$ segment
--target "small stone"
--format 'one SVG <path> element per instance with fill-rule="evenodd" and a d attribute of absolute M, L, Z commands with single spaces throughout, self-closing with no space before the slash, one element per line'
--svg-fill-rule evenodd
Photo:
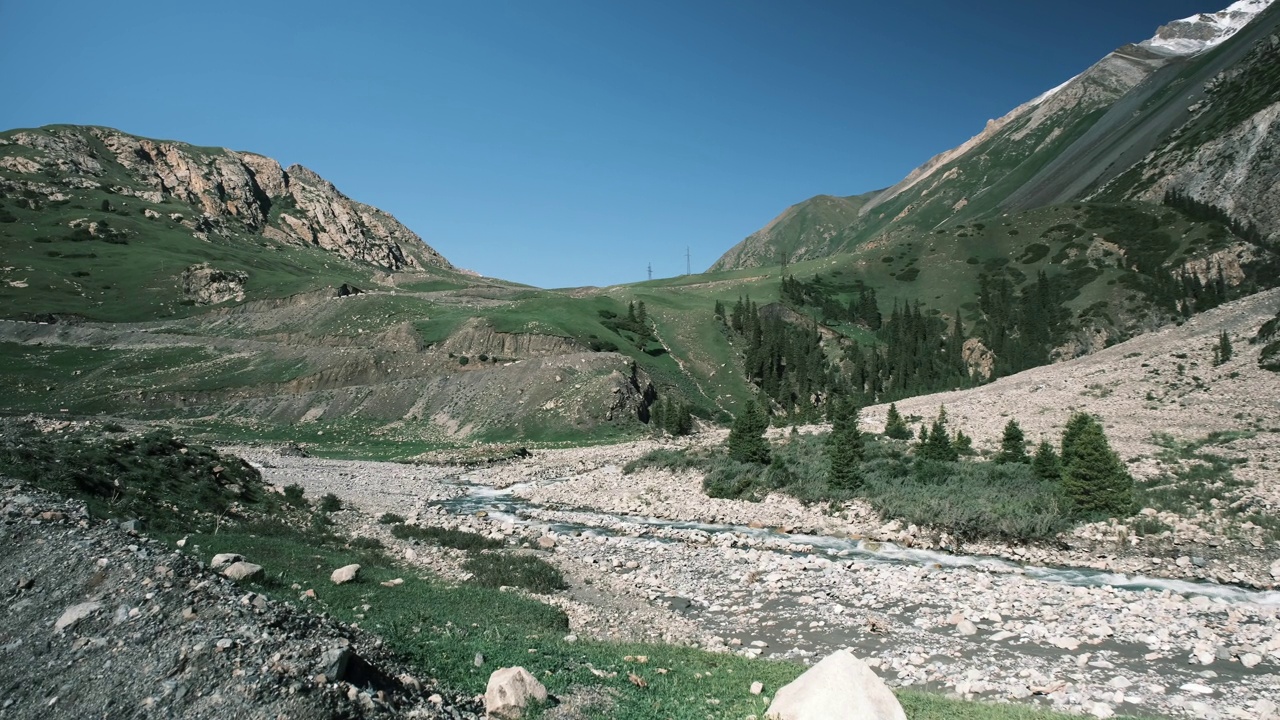
<path fill-rule="evenodd" d="M 331 576 L 331 581 L 335 584 L 339 585 L 351 582 L 357 579 L 361 566 L 358 564 L 352 564 L 334 570 Z"/>
<path fill-rule="evenodd" d="M 473 663 L 475 667 L 481 667 L 485 664 L 485 659 L 484 655 L 480 653 L 476 653 L 473 659 Z"/>
<path fill-rule="evenodd" d="M 1247 653 L 1240 658 L 1241 665 L 1247 668 L 1252 668 L 1261 663 L 1262 657 L 1255 653 Z"/>
<path fill-rule="evenodd" d="M 1198 683 L 1187 683 L 1180 686 L 1180 689 L 1184 691 L 1201 695 L 1210 695 L 1214 692 L 1212 688 Z"/>
<path fill-rule="evenodd" d="M 548 550 L 553 548 L 556 546 L 556 542 L 554 538 L 548 535 L 543 535 L 537 539 L 537 544 L 540 549 Z"/>
<path fill-rule="evenodd" d="M 749 691 L 751 695 L 760 695 L 763 690 L 763 683 L 756 681 L 751 684 Z"/>
<path fill-rule="evenodd" d="M 320 657 L 319 662 L 321 673 L 327 678 L 334 681 L 340 681 L 344 679 L 352 654 L 349 648 L 342 647 L 328 649 Z"/>
<path fill-rule="evenodd" d="M 957 633 L 963 636 L 971 636 L 977 634 L 977 629 L 973 622 L 965 619 L 956 624 L 956 629 Z"/>
<path fill-rule="evenodd" d="M 54 627 L 55 631 L 62 631 L 72 627 L 82 620 L 97 612 L 103 606 L 97 602 L 86 602 L 68 607 L 55 623 Z"/>
<path fill-rule="evenodd" d="M 235 581 L 259 578 L 263 573 L 263 568 L 255 564 L 242 561 L 232 563 L 221 574 Z"/>

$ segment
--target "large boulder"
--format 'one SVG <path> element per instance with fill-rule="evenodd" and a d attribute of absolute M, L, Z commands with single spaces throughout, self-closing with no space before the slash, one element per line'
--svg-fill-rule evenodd
<path fill-rule="evenodd" d="M 547 692 L 544 686 L 530 673 L 521 666 L 494 670 L 489 679 L 484 698 L 486 712 L 492 717 L 507 720 L 515 720 L 523 716 L 531 701 L 541 703 L 547 701 Z"/>
<path fill-rule="evenodd" d="M 865 663 L 845 649 L 829 655 L 792 682 L 778 690 L 766 714 L 766 718 L 773 720 L 906 720 L 906 715 L 893 693 Z"/>

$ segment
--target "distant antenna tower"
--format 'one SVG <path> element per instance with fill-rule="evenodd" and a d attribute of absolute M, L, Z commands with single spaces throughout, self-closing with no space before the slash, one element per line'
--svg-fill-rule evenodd
<path fill-rule="evenodd" d="M 691 256 L 689 246 L 686 246 L 686 275 L 691 274 Z"/>
<path fill-rule="evenodd" d="M 651 282 L 652 278 L 652 266 L 650 262 L 647 269 L 648 271 L 648 278 Z"/>

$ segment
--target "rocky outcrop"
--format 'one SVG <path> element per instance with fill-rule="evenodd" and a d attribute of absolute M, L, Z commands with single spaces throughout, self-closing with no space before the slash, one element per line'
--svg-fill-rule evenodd
<path fill-rule="evenodd" d="M 962 358 L 970 374 L 983 380 L 989 380 L 994 370 L 996 355 L 977 338 L 968 338 L 962 346 Z"/>
<path fill-rule="evenodd" d="M 451 269 L 451 264 L 390 214 L 347 198 L 334 185 L 300 164 L 284 170 L 276 160 L 260 155 L 136 137 L 112 129 L 58 126 L 13 133 L 5 143 L 26 147 L 22 155 L 5 156 L 0 166 L 15 172 L 30 172 L 35 168 L 55 168 L 74 187 L 103 188 L 155 204 L 170 198 L 193 208 L 192 217 L 177 219 L 199 236 L 245 232 L 259 234 L 280 243 L 320 247 L 339 256 L 394 271 L 432 266 Z M 117 184 L 112 178 L 120 176 L 119 168 L 130 180 Z"/>
<path fill-rule="evenodd" d="M 588 349 L 572 338 L 534 333 L 509 333 L 496 331 L 487 319 L 481 318 L 471 318 L 465 322 L 445 340 L 439 344 L 438 349 L 455 355 L 476 358 L 482 356 L 511 360 L 560 355 L 583 352 Z"/>
<path fill-rule="evenodd" d="M 241 271 L 230 271 L 214 268 L 205 263 L 188 267 L 182 274 L 181 279 L 183 296 L 199 305 L 213 305 L 231 300 L 242 301 L 245 297 L 244 283 L 248 280 L 248 273 Z"/>

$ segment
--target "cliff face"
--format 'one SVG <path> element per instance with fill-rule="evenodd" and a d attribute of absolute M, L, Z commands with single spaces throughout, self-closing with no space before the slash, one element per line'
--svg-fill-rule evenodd
<path fill-rule="evenodd" d="M 365 263 L 390 271 L 407 270 L 429 266 L 452 269 L 451 264 L 390 214 L 348 198 L 316 173 L 297 164 L 284 170 L 276 160 L 260 155 L 136 137 L 112 129 L 58 126 L 10 133 L 0 137 L 0 166 L 18 176 L 13 179 L 49 198 L 57 191 L 41 182 L 43 173 L 51 173 L 63 179 L 65 186 L 88 190 L 100 188 L 156 204 L 171 198 L 190 207 L 193 212 L 181 222 L 196 234 L 224 231 L 240 231 L 260 235 L 280 243 L 317 246 L 344 258 Z"/>

